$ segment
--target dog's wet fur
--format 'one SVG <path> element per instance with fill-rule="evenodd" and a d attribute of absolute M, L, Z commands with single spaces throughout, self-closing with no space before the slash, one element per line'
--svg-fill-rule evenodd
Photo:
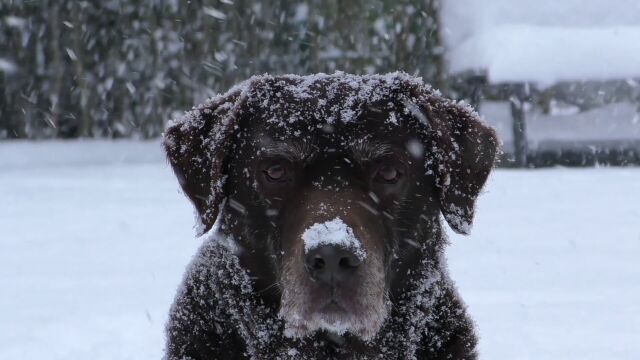
<path fill-rule="evenodd" d="M 440 219 L 441 212 L 456 232 L 468 233 L 476 199 L 494 163 L 497 141 L 494 132 L 480 123 L 473 112 L 463 105 L 442 98 L 438 93 L 402 73 L 391 84 L 372 85 L 391 87 L 385 96 L 354 105 L 354 119 L 327 121 L 316 108 L 332 106 L 316 99 L 297 98 L 283 90 L 302 81 L 314 82 L 310 77 L 259 77 L 195 110 L 197 115 L 169 127 L 164 137 L 169 160 L 185 193 L 194 204 L 205 232 L 219 221 L 210 242 L 215 243 L 222 233 L 227 240 L 226 249 L 237 258 L 238 268 L 249 276 L 252 300 L 274 314 L 274 327 L 283 334 L 270 339 L 273 351 L 248 349 L 247 331 L 236 330 L 216 299 L 223 298 L 227 284 L 207 292 L 209 279 L 193 266 L 174 305 L 168 325 L 167 359 L 236 359 L 270 357 L 309 359 L 322 358 L 385 358 L 474 359 L 476 340 L 472 324 L 446 273 L 442 252 L 446 242 Z M 348 248 L 336 270 L 321 281 L 310 267 L 316 266 L 304 250 L 303 234 L 310 226 L 339 218 L 353 231 L 368 256 L 350 267 Z M 412 295 L 430 297 L 429 310 L 418 306 L 411 310 L 429 319 L 410 319 L 424 325 L 409 349 L 380 349 L 383 339 L 405 336 L 403 327 L 416 326 L 399 320 Z M 358 91 L 334 86 L 347 76 L 360 80 L 366 77 L 335 75 L 321 77 L 314 87 L 320 93 Z M 204 246 L 195 261 L 201 265 L 212 247 Z M 288 350 L 284 343 L 303 345 Z M 289 122 L 293 108 L 298 119 Z M 279 104 L 268 104 L 277 95 Z M 432 279 L 419 279 L 427 273 Z"/>

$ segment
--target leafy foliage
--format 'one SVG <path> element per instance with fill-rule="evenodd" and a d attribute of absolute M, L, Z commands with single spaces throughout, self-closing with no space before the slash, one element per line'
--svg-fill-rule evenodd
<path fill-rule="evenodd" d="M 248 0 L 183 1 L 179 0 L 109 0 L 96 2 L 64 0 L 8 0 L 0 3 L 0 138 L 155 137 L 161 133 L 166 119 L 249 76 L 267 72 L 276 74 L 289 73 L 304 74 L 340 70 L 356 73 L 369 73 L 402 70 L 421 76 L 438 87 L 443 87 L 440 37 L 438 31 L 438 0 L 306 1 L 279 0 L 267 3 Z"/>

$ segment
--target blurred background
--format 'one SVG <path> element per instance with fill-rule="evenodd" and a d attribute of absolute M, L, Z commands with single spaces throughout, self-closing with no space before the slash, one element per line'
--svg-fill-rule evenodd
<path fill-rule="evenodd" d="M 499 0 L 481 2 L 472 0 L 314 1 L 281 0 L 268 3 L 250 0 L 208 1 L 143 1 L 127 0 L 85 1 L 5 0 L 0 5 L 0 139 L 103 138 L 155 138 L 161 135 L 166 120 L 253 74 L 334 72 L 375 73 L 402 70 L 422 78 L 449 96 L 471 102 L 499 132 L 504 142 L 503 166 L 591 165 L 596 164 L 639 164 L 640 116 L 640 44 L 640 3 L 633 0 L 616 0 L 611 2 L 568 0 L 559 3 L 549 0 L 535 2 Z"/>
<path fill-rule="evenodd" d="M 162 355 L 164 321 L 185 267 L 202 240 L 194 238 L 192 207 L 181 193 L 161 150 L 160 139 L 166 122 L 211 96 L 254 74 L 306 73 L 342 71 L 361 74 L 402 71 L 421 77 L 450 97 L 471 103 L 501 137 L 503 151 L 498 168 L 491 176 L 480 200 L 471 239 L 450 233 L 452 244 L 447 254 L 452 274 L 479 327 L 481 359 L 640 359 L 640 267 L 636 266 L 640 248 L 640 101 L 640 2 L 636 0 L 324 0 L 149 0 L 0 0 L 0 340 L 0 359 L 159 359 Z"/>

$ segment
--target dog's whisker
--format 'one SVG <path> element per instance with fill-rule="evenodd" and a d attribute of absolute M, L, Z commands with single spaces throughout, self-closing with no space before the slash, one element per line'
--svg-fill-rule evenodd
<path fill-rule="evenodd" d="M 257 294 L 261 294 L 268 291 L 275 289 L 273 288 L 278 288 L 278 290 L 281 286 L 281 282 L 277 281 L 260 290 L 254 292 Z"/>
<path fill-rule="evenodd" d="M 370 205 L 363 201 L 358 201 L 356 202 L 372 214 L 377 216 L 380 213 Z"/>

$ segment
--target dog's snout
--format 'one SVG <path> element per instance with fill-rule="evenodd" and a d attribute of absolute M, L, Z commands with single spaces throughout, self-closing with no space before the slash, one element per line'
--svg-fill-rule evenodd
<path fill-rule="evenodd" d="M 325 245 L 316 248 L 308 252 L 305 260 L 306 268 L 312 278 L 329 285 L 334 285 L 345 280 L 350 277 L 361 264 L 362 262 L 355 253 L 339 246 L 331 245 Z"/>

